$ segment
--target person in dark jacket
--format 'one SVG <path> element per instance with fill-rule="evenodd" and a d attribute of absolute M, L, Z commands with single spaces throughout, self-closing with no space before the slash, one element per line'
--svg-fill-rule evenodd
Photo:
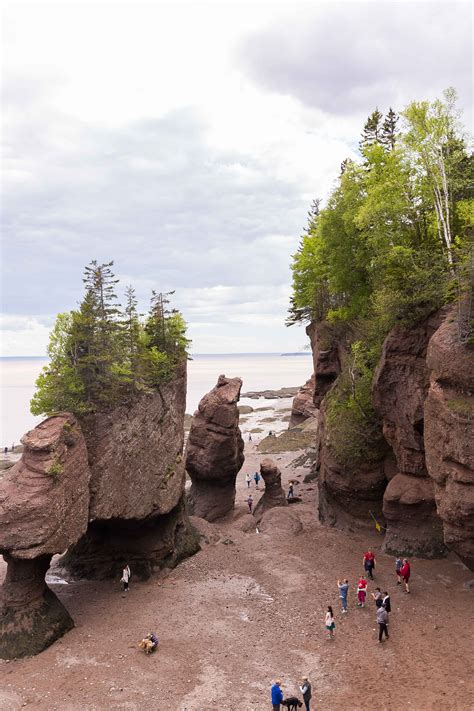
<path fill-rule="evenodd" d="M 280 706 L 283 699 L 283 693 L 281 689 L 281 681 L 276 679 L 271 688 L 271 695 L 272 707 L 273 711 L 280 711 Z"/>
<path fill-rule="evenodd" d="M 385 591 L 383 594 L 382 600 L 382 604 L 385 608 L 388 613 L 392 612 L 391 611 L 391 603 L 389 594 Z"/>
<path fill-rule="evenodd" d="M 310 702 L 312 694 L 312 689 L 311 684 L 306 676 L 302 676 L 302 681 L 300 687 L 300 692 L 302 693 L 306 711 L 310 711 Z"/>
<path fill-rule="evenodd" d="M 383 634 L 385 634 L 387 640 L 389 639 L 388 628 L 388 613 L 384 606 L 377 608 L 376 619 L 377 617 L 377 622 L 379 626 L 379 643 L 382 643 L 383 639 Z"/>

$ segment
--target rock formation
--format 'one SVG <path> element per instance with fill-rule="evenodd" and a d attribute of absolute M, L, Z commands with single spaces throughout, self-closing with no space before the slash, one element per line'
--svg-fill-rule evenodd
<path fill-rule="evenodd" d="M 450 315 L 442 324 L 430 340 L 427 356 L 427 365 L 431 372 L 430 386 L 425 404 L 425 422 L 424 435 L 428 473 L 434 482 L 437 511 L 443 523 L 445 543 L 474 571 L 474 348 L 460 342 L 456 321 Z"/>
<path fill-rule="evenodd" d="M 315 375 L 313 374 L 309 380 L 300 388 L 293 400 L 291 415 L 289 423 L 289 427 L 290 429 L 299 425 L 308 419 L 317 416 L 318 411 L 314 404 Z"/>
<path fill-rule="evenodd" d="M 76 545 L 69 550 L 63 561 L 69 572 L 78 577 L 96 578 L 119 577 L 123 563 L 128 562 L 136 576 L 147 578 L 157 568 L 164 566 L 171 567 L 198 548 L 186 515 L 183 496 L 185 480 L 184 462 L 182 454 L 184 443 L 184 420 L 186 389 L 186 373 L 184 365 L 172 380 L 168 381 L 152 392 L 143 395 L 132 405 L 117 408 L 108 413 L 99 413 L 88 418 L 83 425 L 91 466 L 89 525 L 87 532 Z"/>
<path fill-rule="evenodd" d="M 329 390 L 341 371 L 341 365 L 344 355 L 344 340 L 341 335 L 336 333 L 335 327 L 326 322 L 312 323 L 305 329 L 310 339 L 313 356 L 314 375 L 313 402 L 316 408 L 319 408 L 324 396 Z"/>
<path fill-rule="evenodd" d="M 239 378 L 230 378 L 220 375 L 216 386 L 206 395 L 201 400 L 194 416 L 188 439 L 185 458 L 187 471 L 192 481 L 188 499 L 188 508 L 191 513 L 212 522 L 233 510 L 235 498 L 235 479 L 244 461 L 244 446 L 239 427 L 239 414 L 237 404 L 239 400 L 242 382 Z"/>
<path fill-rule="evenodd" d="M 21 460 L 11 468 L 0 483 L 0 550 L 8 564 L 7 574 L 1 593 L 0 657 L 9 658 L 35 654 L 41 651 L 73 626 L 73 621 L 66 610 L 45 582 L 45 575 L 53 555 L 64 551 L 86 531 L 88 523 L 90 474 L 85 441 L 81 430 L 73 415 L 59 414 L 47 419 L 21 439 L 24 449 Z"/>
<path fill-rule="evenodd" d="M 324 408 L 324 403 L 320 413 L 319 428 L 319 436 L 320 440 L 318 485 L 319 493 L 319 517 L 321 521 L 332 526 L 349 527 L 354 523 L 354 519 L 361 524 L 372 525 L 371 512 L 376 516 L 380 516 L 383 493 L 387 484 L 385 458 L 353 465 L 343 464 L 338 462 L 331 449 L 326 427 Z"/>
<path fill-rule="evenodd" d="M 80 425 L 72 415 L 65 413 L 47 419 L 21 439 L 25 449 L 22 458 L 5 476 L 0 485 L 0 550 L 8 563 L 7 576 L 2 589 L 0 657 L 10 658 L 38 653 L 73 626 L 73 621 L 63 606 L 45 584 L 45 575 L 53 554 L 67 552 L 61 560 L 64 567 L 78 577 L 92 578 L 119 577 L 124 563 L 128 562 L 135 576 L 145 578 L 159 567 L 170 567 L 199 549 L 198 536 L 190 525 L 184 504 L 185 473 L 183 455 L 186 372 L 184 364 L 174 378 L 149 393 L 145 393 L 128 406 L 89 416 Z"/>
<path fill-rule="evenodd" d="M 385 490 L 383 501 L 383 513 L 387 523 L 387 530 L 384 542 L 384 549 L 387 553 L 434 557 L 445 554 L 442 526 L 436 511 L 434 485 L 428 474 L 425 463 L 424 424 L 424 405 L 429 385 L 429 372 L 426 362 L 426 354 L 429 340 L 440 324 L 442 315 L 436 314 L 418 325 L 410 328 L 394 328 L 385 340 L 381 358 L 375 374 L 373 390 L 374 406 L 382 418 L 384 435 L 396 458 L 397 471 Z"/>
<path fill-rule="evenodd" d="M 276 507 L 287 506 L 288 502 L 286 498 L 285 493 L 281 485 L 281 472 L 271 458 L 265 458 L 260 465 L 260 473 L 265 484 L 265 489 L 254 510 L 254 515 L 258 521 L 267 510 Z"/>

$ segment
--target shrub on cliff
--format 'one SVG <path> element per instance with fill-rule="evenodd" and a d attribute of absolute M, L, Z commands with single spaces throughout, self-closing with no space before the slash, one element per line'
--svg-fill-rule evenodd
<path fill-rule="evenodd" d="M 185 322 L 178 310 L 168 310 L 168 294 L 152 293 L 150 312 L 144 320 L 138 313 L 134 290 L 129 286 L 126 291 L 126 306 L 122 313 L 115 291 L 117 281 L 111 269 L 113 262 L 102 265 L 94 261 L 84 270 L 85 295 L 78 310 L 58 315 L 48 346 L 49 362 L 36 381 L 37 388 L 31 403 L 31 410 L 34 415 L 49 414 L 56 411 L 69 411 L 80 417 L 91 412 L 110 409 L 134 398 L 138 393 L 155 388 L 172 376 L 176 368 L 185 359 L 188 345 Z"/>

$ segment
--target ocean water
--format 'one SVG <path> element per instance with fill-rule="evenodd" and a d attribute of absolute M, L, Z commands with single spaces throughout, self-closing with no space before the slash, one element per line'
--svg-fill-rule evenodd
<path fill-rule="evenodd" d="M 299 355 L 259 354 L 238 354 L 194 355 L 188 364 L 187 412 L 194 413 L 200 398 L 215 385 L 220 374 L 224 374 L 229 377 L 240 377 L 243 381 L 243 392 L 253 390 L 276 389 L 287 386 L 301 386 L 312 374 L 312 360 L 309 352 Z M 36 379 L 42 369 L 47 362 L 47 358 L 0 358 L 0 400 L 1 404 L 0 433 L 0 447 L 10 446 L 14 443 L 18 444 L 21 436 L 41 421 L 42 417 L 33 417 L 29 410 L 29 402 L 34 392 Z M 255 400 L 242 399 L 241 404 L 257 405 Z"/>

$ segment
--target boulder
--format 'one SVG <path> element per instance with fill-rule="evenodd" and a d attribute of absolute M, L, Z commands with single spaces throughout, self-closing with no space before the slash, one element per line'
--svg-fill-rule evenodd
<path fill-rule="evenodd" d="M 446 553 L 443 538 L 442 525 L 436 510 L 434 486 L 429 478 L 425 462 L 424 425 L 424 406 L 429 386 L 429 372 L 426 362 L 426 355 L 429 341 L 444 317 L 441 312 L 410 328 L 395 327 L 385 340 L 373 383 L 373 403 L 383 422 L 383 433 L 394 454 L 397 468 L 386 477 L 391 480 L 384 494 L 383 511 L 387 526 L 383 549 L 386 553 L 425 557 L 438 557 Z"/>
<path fill-rule="evenodd" d="M 237 404 L 239 400 L 242 382 L 239 378 L 230 378 L 220 375 L 216 386 L 206 395 L 201 400 L 194 416 L 187 443 L 185 457 L 186 469 L 193 483 L 188 496 L 188 509 L 193 515 L 213 521 L 224 516 L 233 509 L 235 498 L 235 479 L 244 462 L 244 444 L 239 427 L 239 414 Z"/>
<path fill-rule="evenodd" d="M 45 582 L 45 577 L 52 555 L 63 552 L 86 531 L 88 523 L 90 471 L 84 437 L 76 420 L 71 414 L 61 413 L 44 421 L 21 439 L 24 449 L 21 459 L 11 468 L 0 482 L 0 551 L 9 565 L 1 594 L 0 658 L 20 657 L 37 653 L 53 642 L 73 626 L 73 620 Z"/>
<path fill-rule="evenodd" d="M 260 468 L 260 472 L 265 484 L 265 489 L 254 510 L 254 515 L 257 520 L 260 520 L 264 513 L 270 509 L 276 507 L 287 506 L 288 502 L 284 491 L 281 485 L 281 472 L 271 458 L 266 458 L 261 463 Z"/>
<path fill-rule="evenodd" d="M 265 512 L 259 523 L 259 528 L 262 533 L 269 534 L 275 537 L 280 536 L 288 537 L 297 535 L 303 531 L 303 525 L 298 515 L 293 509 L 277 507 L 269 510 Z"/>
<path fill-rule="evenodd" d="M 307 419 L 317 417 L 318 411 L 314 404 L 313 400 L 314 396 L 315 378 L 314 373 L 309 380 L 300 388 L 293 400 L 289 427 L 290 428 L 300 425 Z"/>
<path fill-rule="evenodd" d="M 449 314 L 428 343 L 427 364 L 431 372 L 430 385 L 424 411 L 425 423 L 424 434 L 427 470 L 435 485 L 435 496 L 438 513 L 443 523 L 445 544 L 457 554 L 470 569 L 474 571 L 474 348 L 460 341 L 457 324 L 453 314 Z"/>

